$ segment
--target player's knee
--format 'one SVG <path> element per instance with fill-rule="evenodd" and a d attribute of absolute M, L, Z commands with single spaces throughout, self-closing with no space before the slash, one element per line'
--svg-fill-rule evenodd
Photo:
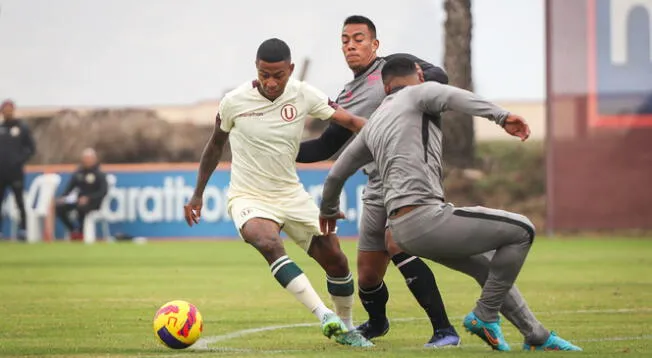
<path fill-rule="evenodd" d="M 389 263 L 389 257 L 385 251 L 359 251 L 358 254 L 357 266 L 359 287 L 366 288 L 375 287 L 383 281 L 387 266 Z"/>
<path fill-rule="evenodd" d="M 280 257 L 284 255 L 284 249 L 280 240 L 281 239 L 274 236 L 276 235 L 264 234 L 253 234 L 245 235 L 245 241 L 251 245 L 262 255 L 270 262 L 272 262 Z"/>
<path fill-rule="evenodd" d="M 378 271 L 378 270 L 370 265 L 358 265 L 358 285 L 363 288 L 376 287 L 381 283 L 383 279 L 382 275 Z"/>
<path fill-rule="evenodd" d="M 262 237 L 257 239 L 250 242 L 257 250 L 264 254 L 271 254 L 280 249 L 280 245 L 274 238 L 268 237 Z"/>
<path fill-rule="evenodd" d="M 334 264 L 342 262 L 348 264 L 347 259 L 340 247 L 338 237 L 332 234 L 327 236 L 314 236 L 307 254 L 318 260 L 332 261 Z"/>
<path fill-rule="evenodd" d="M 522 224 L 522 228 L 526 231 L 526 237 L 531 245 L 536 235 L 536 229 L 534 225 L 529 218 L 525 217 L 527 216 L 520 215 L 520 220 Z"/>
<path fill-rule="evenodd" d="M 334 277 L 338 277 L 346 275 L 350 272 L 347 258 L 339 248 L 335 249 L 333 248 L 329 249 L 322 247 L 314 247 L 309 251 L 309 255 L 319 263 L 321 267 L 325 270 L 327 274 Z"/>

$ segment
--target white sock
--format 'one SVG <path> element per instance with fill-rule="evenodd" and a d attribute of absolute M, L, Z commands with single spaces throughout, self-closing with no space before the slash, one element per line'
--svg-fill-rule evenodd
<path fill-rule="evenodd" d="M 343 322 L 349 330 L 355 329 L 355 326 L 353 325 L 352 310 L 354 299 L 353 295 L 344 297 L 340 296 L 335 296 L 331 295 L 332 300 L 334 304 L 336 314 L 341 318 Z"/>
<path fill-rule="evenodd" d="M 311 311 L 319 320 L 321 322 L 325 314 L 332 313 L 323 302 L 314 289 L 305 274 L 301 274 L 295 278 L 287 285 L 286 290 L 290 292 L 293 296 Z"/>
<path fill-rule="evenodd" d="M 326 306 L 316 292 L 307 277 L 297 265 L 285 254 L 270 265 L 270 269 L 273 275 L 281 285 L 314 314 L 321 322 L 325 314 L 333 312 L 326 307 Z"/>
<path fill-rule="evenodd" d="M 334 278 L 327 275 L 327 280 L 329 292 L 331 294 L 331 298 L 335 308 L 335 313 L 341 318 L 343 322 L 349 330 L 353 330 L 355 327 L 353 324 L 352 310 L 354 302 L 354 291 L 352 274 L 350 272 L 346 277 L 340 278 Z M 342 292 L 351 293 L 347 295 L 342 295 Z"/>

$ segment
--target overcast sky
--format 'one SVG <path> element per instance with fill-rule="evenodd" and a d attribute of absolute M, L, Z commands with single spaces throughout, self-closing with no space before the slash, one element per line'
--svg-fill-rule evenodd
<path fill-rule="evenodd" d="M 280 37 L 289 43 L 299 70 L 303 59 L 309 57 L 312 61 L 306 80 L 334 97 L 342 85 L 352 77 L 340 52 L 339 36 L 343 19 L 350 14 L 364 14 L 376 22 L 382 53 L 409 52 L 437 64 L 443 63 L 443 0 L 358 0 L 354 1 L 258 0 L 216 1 L 209 0 L 0 0 L 0 98 L 12 97 L 22 106 L 47 105 L 125 105 L 182 104 L 221 97 L 225 90 L 255 77 L 254 58 L 256 49 L 260 42 L 270 37 Z M 544 98 L 544 9 L 542 0 L 473 0 L 474 11 L 473 54 L 474 80 L 477 92 L 493 100 L 540 100 Z"/>

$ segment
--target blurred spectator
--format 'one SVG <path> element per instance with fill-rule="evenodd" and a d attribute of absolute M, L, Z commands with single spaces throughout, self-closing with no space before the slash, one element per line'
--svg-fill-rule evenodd
<path fill-rule="evenodd" d="M 5 192 L 9 188 L 11 188 L 20 213 L 20 221 L 17 237 L 20 241 L 25 239 L 26 217 L 24 198 L 24 165 L 32 156 L 35 152 L 35 146 L 33 138 L 29 128 L 23 121 L 14 117 L 15 105 L 13 101 L 9 100 L 5 100 L 0 106 L 0 211 Z M 2 227 L 2 217 L 0 214 L 0 231 Z"/>
<path fill-rule="evenodd" d="M 83 225 L 86 215 L 90 212 L 99 209 L 103 199 L 107 193 L 108 189 L 106 174 L 101 171 L 99 167 L 99 162 L 95 150 L 91 148 L 87 148 L 82 152 L 81 165 L 72 175 L 64 192 L 62 197 L 57 198 L 56 203 L 56 214 L 69 231 L 71 240 L 83 240 Z M 72 211 L 76 212 L 77 218 L 76 224 L 71 220 L 70 215 Z"/>

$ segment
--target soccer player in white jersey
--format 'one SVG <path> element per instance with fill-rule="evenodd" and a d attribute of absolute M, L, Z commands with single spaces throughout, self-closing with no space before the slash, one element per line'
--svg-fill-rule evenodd
<path fill-rule="evenodd" d="M 256 59 L 258 79 L 244 84 L 225 95 L 220 104 L 213 133 L 202 153 L 196 187 L 192 198 L 185 208 L 185 216 L 189 225 L 197 224 L 201 215 L 202 197 L 206 185 L 220 158 L 224 144 L 229 138 L 232 154 L 231 179 L 228 194 L 228 210 L 241 237 L 259 251 L 266 260 L 274 277 L 289 292 L 309 309 L 321 322 L 324 335 L 332 337 L 340 344 L 365 347 L 374 345 L 354 329 L 352 318 L 354 286 L 347 259 L 340 248 L 338 238 L 333 234 L 322 236 L 319 225 L 319 211 L 313 199 L 305 190 L 297 177 L 295 159 L 298 152 L 306 117 L 310 116 L 324 120 L 330 119 L 357 133 L 367 121 L 339 108 L 320 91 L 305 83 L 290 78 L 294 68 L 289 47 L 281 40 L 273 38 L 263 42 L 258 49 Z M 281 230 L 320 264 L 327 274 L 327 286 L 335 307 L 335 313 L 326 307 L 301 269 L 287 256 L 280 235 Z"/>

